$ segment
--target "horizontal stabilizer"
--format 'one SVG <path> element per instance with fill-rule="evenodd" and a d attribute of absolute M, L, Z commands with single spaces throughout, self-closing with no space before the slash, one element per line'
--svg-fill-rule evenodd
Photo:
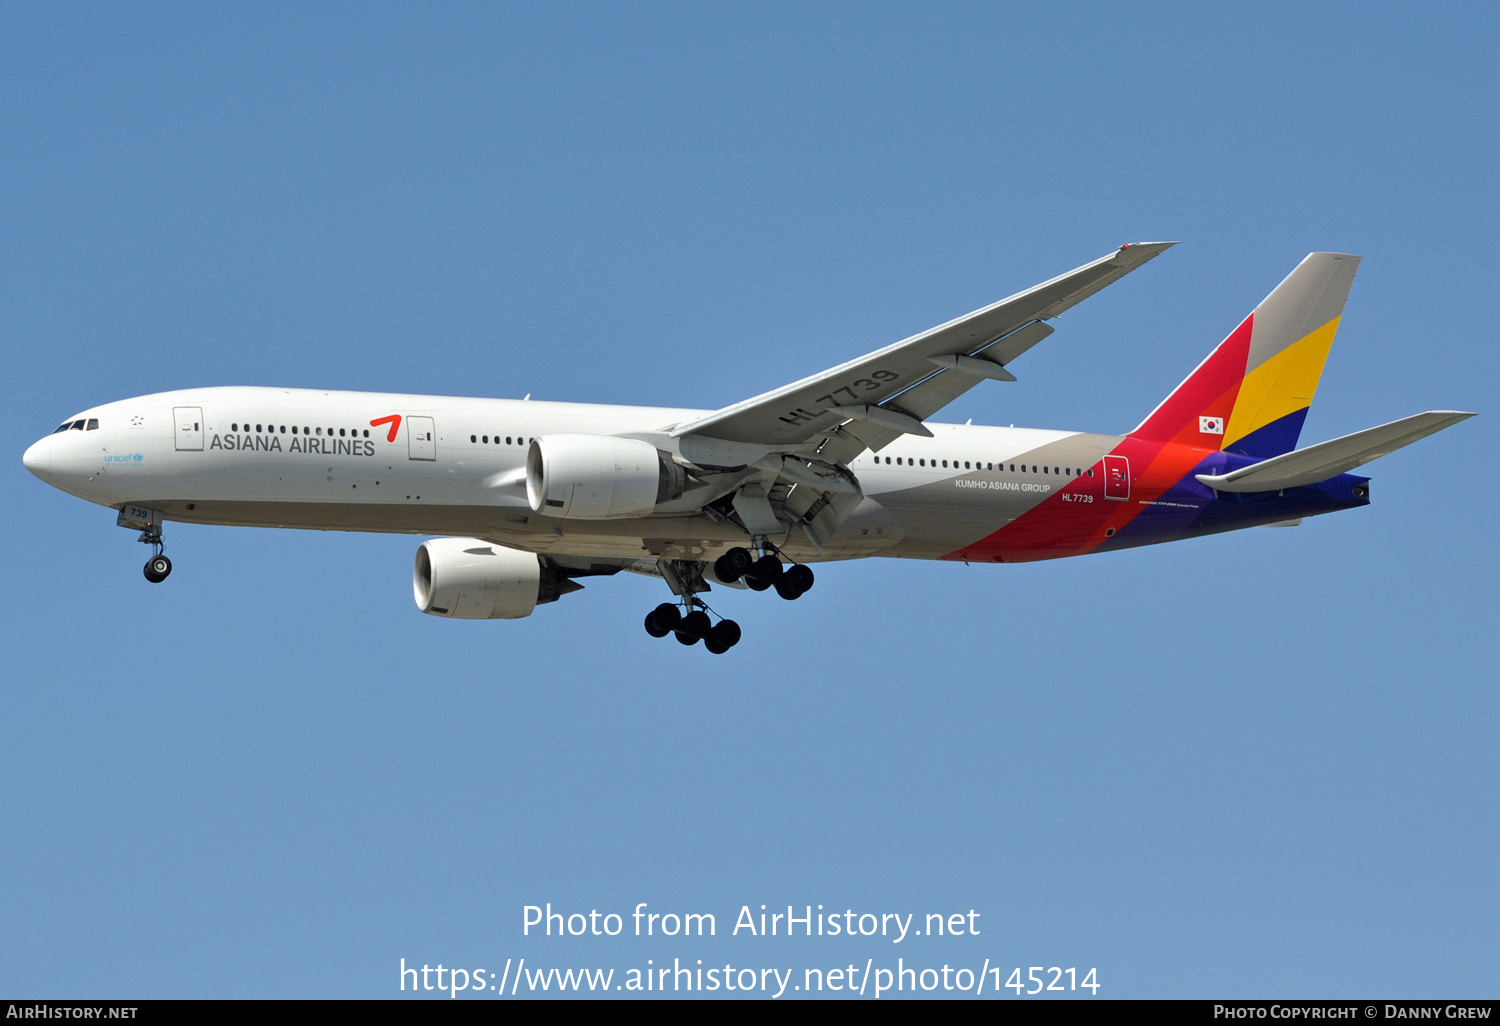
<path fill-rule="evenodd" d="M 1467 412 L 1447 411 L 1430 411 L 1277 456 L 1224 475 L 1195 474 L 1197 481 L 1216 490 L 1236 493 L 1270 491 L 1315 484 L 1349 471 L 1475 415 Z"/>

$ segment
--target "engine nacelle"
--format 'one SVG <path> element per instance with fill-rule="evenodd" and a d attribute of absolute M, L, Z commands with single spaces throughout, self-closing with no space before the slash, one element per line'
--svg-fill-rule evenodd
<path fill-rule="evenodd" d="M 558 434 L 534 438 L 527 453 L 527 500 L 534 511 L 564 518 L 604 520 L 650 515 L 658 503 L 681 497 L 687 476 L 682 468 L 648 442 L 602 435 Z"/>
<path fill-rule="evenodd" d="M 540 556 L 472 538 L 441 538 L 423 543 L 416 552 L 413 577 L 415 602 L 422 613 L 453 618 L 476 619 L 510 619 L 528 617 L 538 604 L 545 604 L 582 587 L 543 564 Z"/>

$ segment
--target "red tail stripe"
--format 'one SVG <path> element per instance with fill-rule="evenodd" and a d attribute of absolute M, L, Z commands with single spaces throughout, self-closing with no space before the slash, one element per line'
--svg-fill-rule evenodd
<path fill-rule="evenodd" d="M 1214 351 L 1132 434 L 1133 437 L 1160 442 L 1177 442 L 1206 445 L 1198 430 L 1200 416 L 1221 417 L 1227 422 L 1245 376 L 1254 316 L 1252 312 Z M 1216 449 L 1223 436 L 1216 436 L 1212 447 Z"/>

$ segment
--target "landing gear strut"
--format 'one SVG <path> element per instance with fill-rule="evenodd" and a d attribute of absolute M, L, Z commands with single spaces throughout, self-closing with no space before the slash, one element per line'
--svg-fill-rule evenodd
<path fill-rule="evenodd" d="M 663 560 L 658 564 L 680 602 L 660 604 L 645 617 L 644 628 L 652 637 L 663 638 L 672 633 L 683 646 L 691 646 L 701 641 L 710 652 L 722 655 L 741 640 L 741 630 L 736 621 L 725 619 L 713 625 L 708 607 L 695 594 L 707 588 L 703 575 L 704 563 Z M 750 588 L 759 592 L 774 588 L 783 599 L 794 600 L 809 590 L 814 582 L 813 570 L 802 563 L 784 566 L 775 548 L 761 535 L 753 539 L 754 551 L 744 547 L 732 547 L 713 563 L 713 572 L 718 581 L 730 585 L 742 580 Z"/>
<path fill-rule="evenodd" d="M 126 503 L 120 510 L 116 521 L 117 526 L 140 532 L 137 539 L 140 543 L 152 545 L 153 555 L 142 568 L 146 579 L 153 584 L 163 582 L 171 572 L 172 562 L 162 554 L 164 547 L 162 523 L 164 518 L 161 511 L 133 503 Z"/>
<path fill-rule="evenodd" d="M 142 532 L 138 541 L 152 545 L 155 553 L 146 563 L 143 569 L 144 575 L 150 583 L 160 583 L 168 577 L 172 568 L 171 560 L 163 554 L 164 544 L 160 527 L 154 527 Z"/>
<path fill-rule="evenodd" d="M 664 576 L 681 603 L 662 603 L 646 616 L 644 626 L 649 635 L 660 638 L 674 633 L 679 644 L 691 646 L 703 641 L 706 648 L 714 654 L 724 654 L 741 639 L 741 630 L 734 621 L 725 619 L 714 625 L 707 606 L 696 594 L 708 587 L 702 576 L 702 563 L 662 560 L 660 565 Z"/>

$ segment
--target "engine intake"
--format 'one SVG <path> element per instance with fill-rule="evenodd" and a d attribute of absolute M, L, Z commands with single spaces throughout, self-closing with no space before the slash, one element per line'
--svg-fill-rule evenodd
<path fill-rule="evenodd" d="M 538 555 L 471 538 L 441 538 L 423 543 L 417 550 L 413 571 L 414 597 L 420 612 L 443 617 L 470 619 L 514 619 L 529 616 L 537 605 L 555 601 L 562 595 L 583 587 L 545 564 Z"/>
<path fill-rule="evenodd" d="M 684 470 L 649 442 L 601 435 L 559 434 L 534 438 L 527 453 L 527 497 L 533 511 L 571 519 L 618 519 L 650 515 L 658 504 L 682 496 L 687 478 Z"/>

